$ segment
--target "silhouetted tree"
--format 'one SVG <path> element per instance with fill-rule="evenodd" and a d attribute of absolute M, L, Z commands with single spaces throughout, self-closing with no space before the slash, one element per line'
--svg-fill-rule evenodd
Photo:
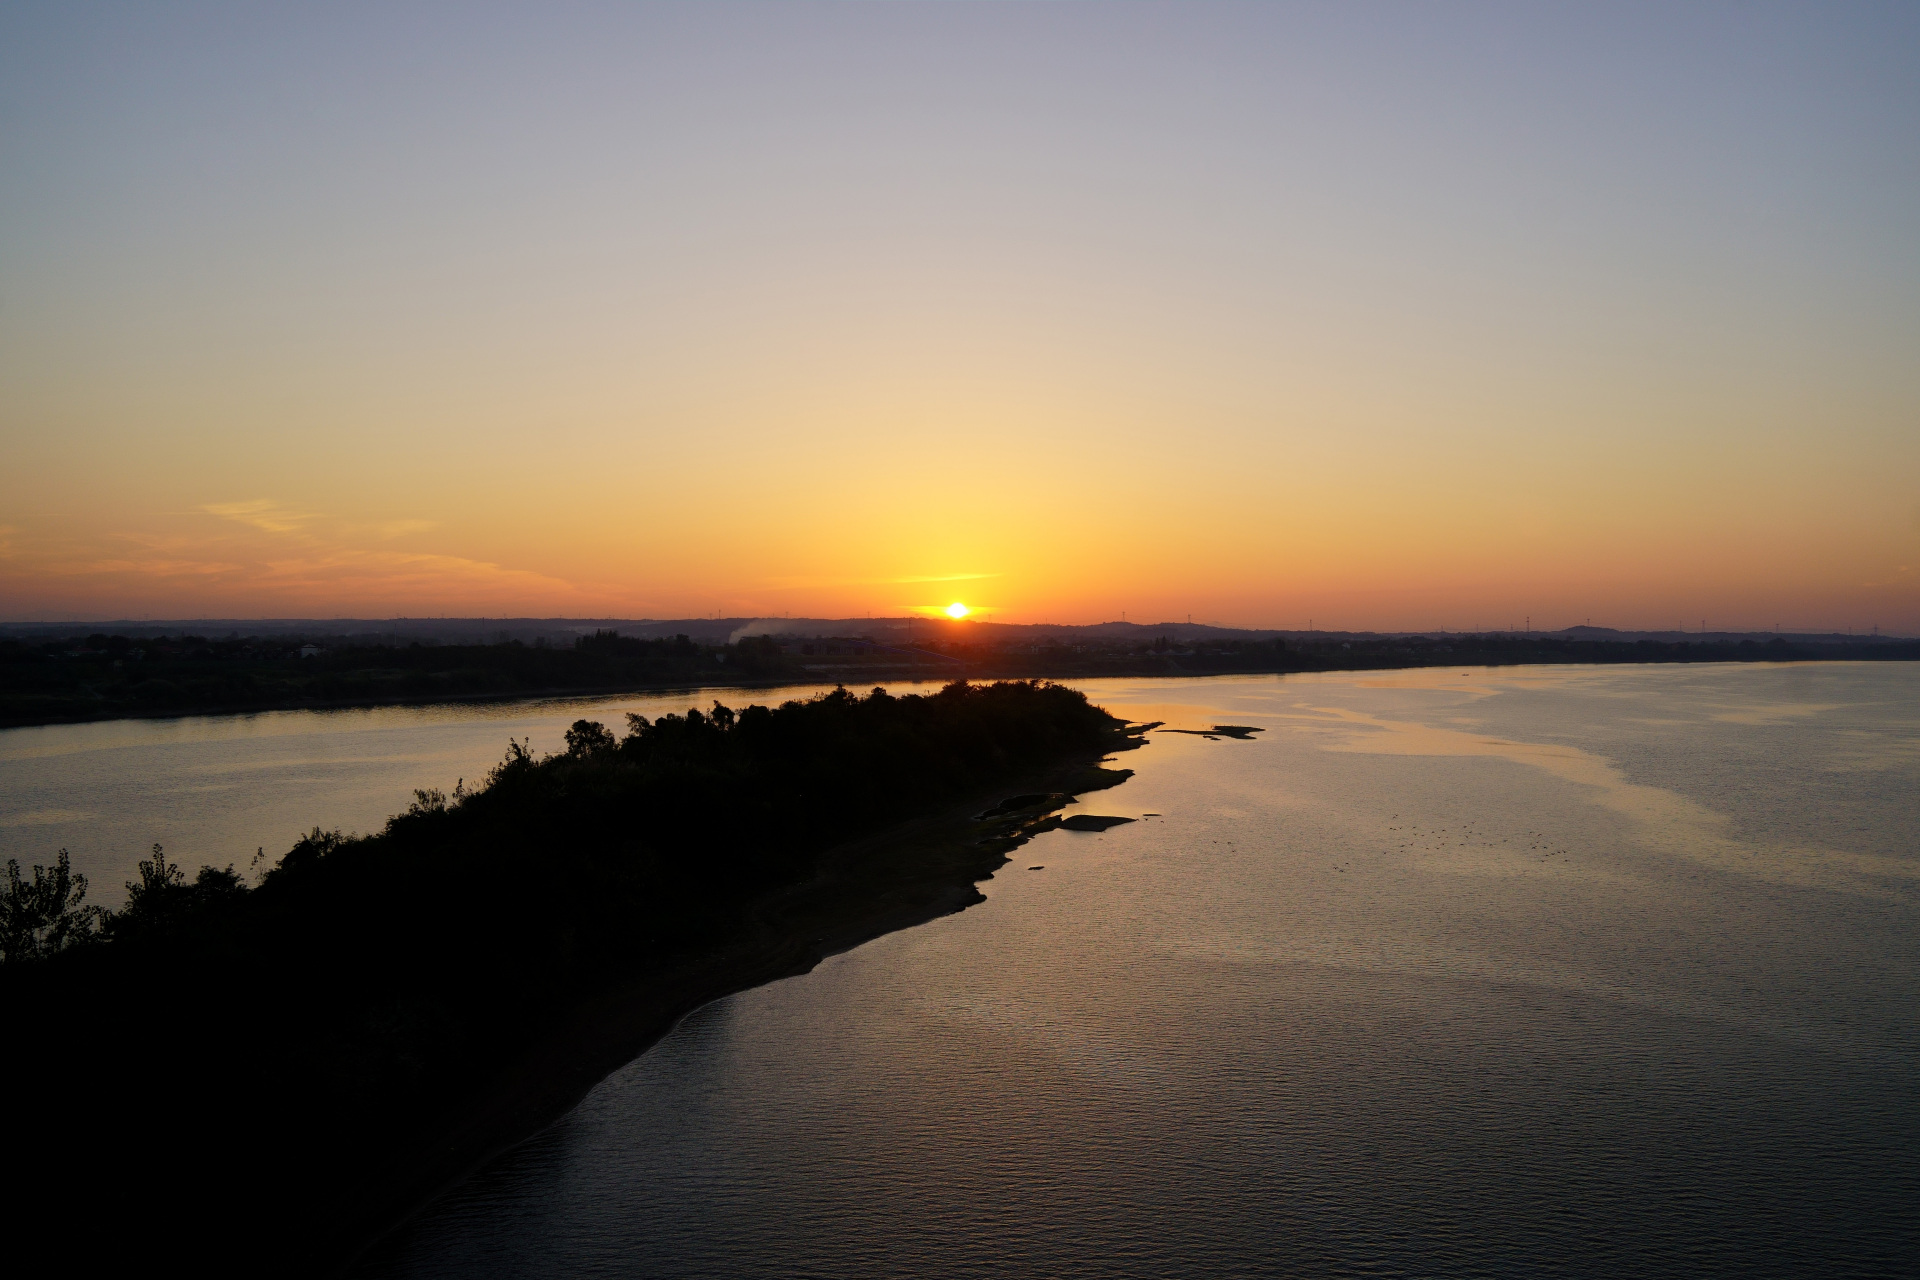
<path fill-rule="evenodd" d="M 613 734 L 598 722 L 583 719 L 575 721 L 565 734 L 568 755 L 578 758 L 613 750 L 616 744 Z"/>
<path fill-rule="evenodd" d="M 152 858 L 136 863 L 141 879 L 125 882 L 129 898 L 123 910 L 104 914 L 105 934 L 117 940 L 158 938 L 185 928 L 197 927 L 196 919 L 210 908 L 220 907 L 248 893 L 248 886 L 230 864 L 226 868 L 202 867 L 193 881 L 187 881 L 181 866 L 166 859 L 161 844 L 152 845 Z"/>
<path fill-rule="evenodd" d="M 125 882 L 128 893 L 127 912 L 132 913 L 151 909 L 170 892 L 184 886 L 184 874 L 178 864 L 167 862 L 162 845 L 156 843 L 151 846 L 152 859 L 138 861 L 139 882 Z"/>
<path fill-rule="evenodd" d="M 301 837 L 281 860 L 279 866 L 267 877 L 270 881 L 280 874 L 297 872 L 316 864 L 346 843 L 347 839 L 340 830 L 324 831 L 316 825 L 309 833 Z M 147 864 L 141 863 L 143 871 Z"/>
<path fill-rule="evenodd" d="M 10 964 L 44 958 L 94 938 L 105 913 L 97 906 L 83 905 L 88 886 L 86 876 L 71 872 L 69 850 L 59 849 L 54 867 L 32 866 L 30 883 L 22 874 L 17 859 L 8 859 L 4 900 L 0 898 L 0 963 Z"/>

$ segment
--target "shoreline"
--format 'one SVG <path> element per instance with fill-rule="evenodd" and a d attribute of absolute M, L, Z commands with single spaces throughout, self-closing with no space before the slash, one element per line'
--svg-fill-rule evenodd
<path fill-rule="evenodd" d="M 269 703 L 241 705 L 213 705 L 190 709 L 167 709 L 147 711 L 114 710 L 95 715 L 80 715 L 49 719 L 0 718 L 0 731 L 22 728 L 51 727 L 69 725 L 247 715 L 289 711 L 371 710 L 386 707 L 451 706 L 522 701 L 529 702 L 582 698 L 614 698 L 646 694 L 689 693 L 711 688 L 754 689 L 813 687 L 836 683 L 824 680 L 779 680 L 763 681 L 679 682 L 628 686 L 563 688 L 456 695 L 424 695 L 390 698 L 323 700 L 285 700 Z M 896 674 L 878 682 L 883 683 L 904 678 Z"/>
<path fill-rule="evenodd" d="M 1118 664 L 1111 668 L 1064 671 L 1012 667 L 990 670 L 938 668 L 876 667 L 852 680 L 852 672 L 835 679 L 814 672 L 803 678 L 746 679 L 554 688 L 487 693 L 325 700 L 289 699 L 257 704 L 208 706 L 140 711 L 121 708 L 103 709 L 100 713 L 52 717 L 0 717 L 0 731 L 71 725 L 249 715 L 288 711 L 368 710 L 389 707 L 454 706 L 575 699 L 604 699 L 716 689 L 762 690 L 821 687 L 912 682 L 941 683 L 956 679 L 980 682 L 1000 680 L 1043 680 L 1059 683 L 1095 679 L 1186 679 L 1258 675 L 1292 675 L 1439 668 L 1461 665 L 1491 669 L 1537 666 L 1771 665 L 1848 662 L 1895 662 L 1920 660 L 1891 653 L 1884 657 L 1827 656 L 1734 658 L 1718 657 L 1577 658 L 1560 655 L 1541 661 L 1486 662 L 1464 654 L 1465 662 L 1381 662 L 1325 665 L 1277 664 L 1224 668 L 1188 668 Z"/>
<path fill-rule="evenodd" d="M 1130 725 L 1096 756 L 1069 761 L 1028 779 L 1007 782 L 940 811 L 833 848 L 810 879 L 775 891 L 749 908 L 747 935 L 717 954 L 689 958 L 665 975 L 632 975 L 568 1013 L 556 1031 L 505 1067 L 461 1104 L 459 1119 L 420 1138 L 352 1191 L 313 1261 L 319 1273 L 341 1277 L 407 1226 L 419 1213 L 501 1155 L 562 1120 L 593 1088 L 662 1040 L 690 1013 L 721 998 L 811 971 L 824 960 L 877 938 L 965 910 L 987 900 L 976 886 L 1008 863 L 1008 853 L 1058 824 L 1056 812 L 1082 794 L 1121 785 L 1133 771 L 1103 768 L 1113 753 L 1147 745 L 1142 731 Z M 994 819 L 982 815 L 1011 792 L 1044 792 L 1046 800 Z"/>

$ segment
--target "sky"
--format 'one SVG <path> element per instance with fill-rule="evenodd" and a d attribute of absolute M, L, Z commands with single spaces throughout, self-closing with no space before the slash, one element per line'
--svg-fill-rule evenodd
<path fill-rule="evenodd" d="M 833 4 L 8 4 L 0 8 L 0 619 L 395 616 L 860 616 L 967 603 L 1003 622 L 1193 619 L 1242 626 L 1407 629 L 1570 626 L 1920 630 L 1920 5 L 837 3 Z"/>

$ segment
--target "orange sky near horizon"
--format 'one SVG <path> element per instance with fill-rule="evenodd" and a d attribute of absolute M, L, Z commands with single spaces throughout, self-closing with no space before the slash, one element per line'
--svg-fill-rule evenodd
<path fill-rule="evenodd" d="M 1003 622 L 1193 619 L 1268 628 L 1475 630 L 1513 625 L 1920 631 L 1920 152 L 1915 20 L 1899 8 L 1743 23 L 1737 8 L 1660 19 L 1477 6 L 1375 22 L 1338 7 L 802 6 L 583 8 L 548 24 L 508 16 L 454 27 L 357 8 L 231 24 L 159 9 L 87 26 L 48 11 L 0 19 L 0 81 L 19 86 L 0 126 L 0 620 L 307 616 L 853 616 L 939 609 L 957 598 Z"/>

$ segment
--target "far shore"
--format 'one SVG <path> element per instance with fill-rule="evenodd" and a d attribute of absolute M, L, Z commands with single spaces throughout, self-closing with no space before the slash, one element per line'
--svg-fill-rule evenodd
<path fill-rule="evenodd" d="M 722 668 L 696 679 L 473 692 L 324 699 L 292 698 L 241 703 L 219 702 L 141 710 L 121 705 L 102 705 L 60 714 L 0 716 L 0 730 L 75 724 L 243 715 L 292 710 L 325 711 L 414 706 L 457 706 L 573 699 L 602 699 L 714 689 L 749 690 L 912 683 L 944 683 L 951 680 L 1050 679 L 1066 683 L 1093 678 L 1193 678 L 1235 675 L 1272 675 L 1399 670 L 1452 666 L 1496 668 L 1545 665 L 1676 665 L 1920 660 L 1920 642 L 1854 653 L 1720 653 L 1702 645 L 1698 655 L 1610 653 L 1582 654 L 1499 655 L 1501 661 L 1473 652 L 1356 655 L 1348 658 L 1288 654 L 1285 661 L 1215 665 L 1187 658 L 1157 658 L 1140 662 L 1113 661 L 970 664 L 963 668 L 948 664 L 871 664 L 799 671 L 767 677 L 729 677 Z"/>
<path fill-rule="evenodd" d="M 763 689 L 832 686 L 837 682 L 823 679 L 721 680 L 632 685 L 617 688 L 595 687 L 559 688 L 471 694 L 403 696 L 330 700 L 294 699 L 255 704 L 212 704 L 186 709 L 174 708 L 146 711 L 108 708 L 95 713 L 69 715 L 55 718 L 0 718 L 0 730 L 64 725 L 250 715 L 284 711 L 366 710 L 387 707 L 481 705 L 573 699 L 601 699 L 715 689 Z M 878 676 L 873 683 L 895 683 L 901 680 L 934 680 L 933 676 Z"/>

